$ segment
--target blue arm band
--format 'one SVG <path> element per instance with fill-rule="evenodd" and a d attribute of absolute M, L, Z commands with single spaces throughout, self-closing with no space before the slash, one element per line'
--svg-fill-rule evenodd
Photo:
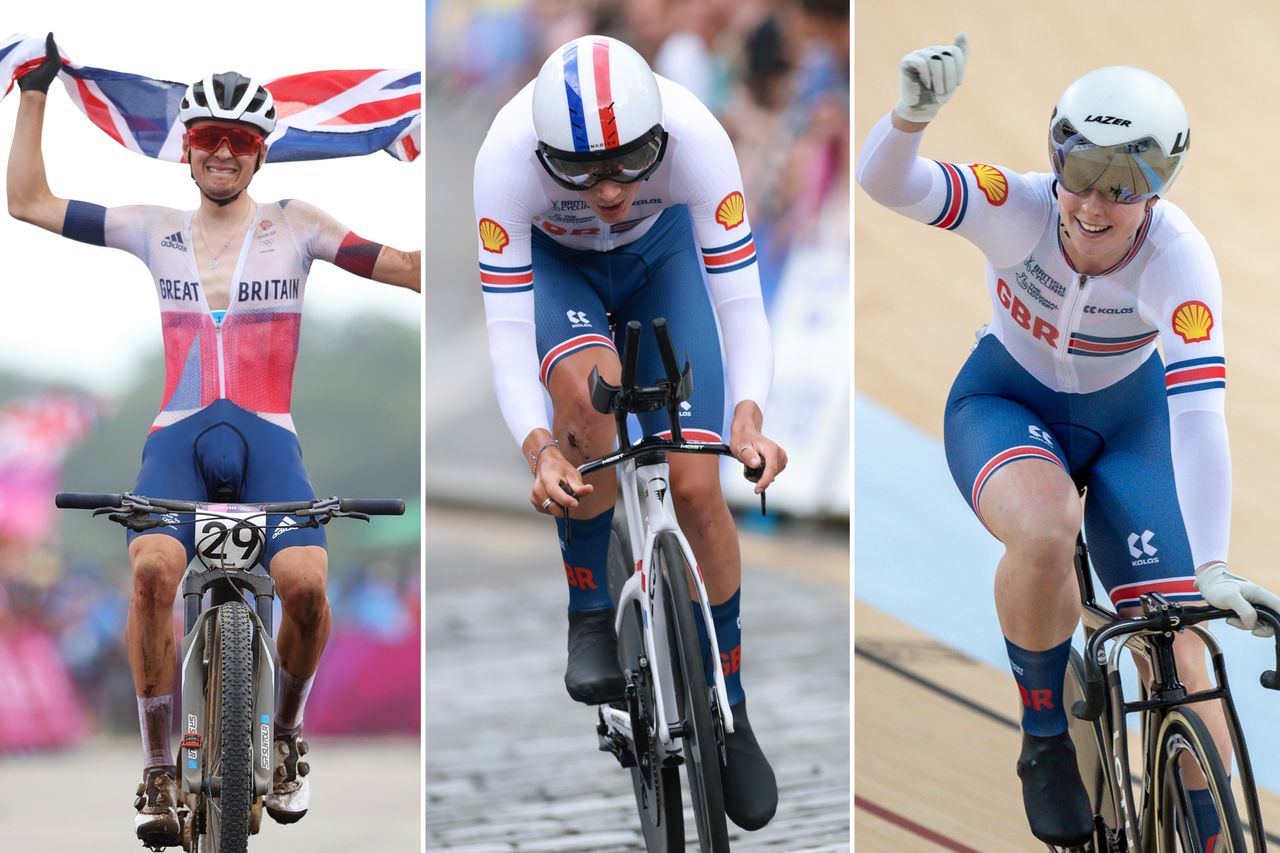
<path fill-rule="evenodd" d="M 105 218 L 107 209 L 100 205 L 73 200 L 69 200 L 61 232 L 63 236 L 82 242 L 100 246 L 105 246 Z"/>

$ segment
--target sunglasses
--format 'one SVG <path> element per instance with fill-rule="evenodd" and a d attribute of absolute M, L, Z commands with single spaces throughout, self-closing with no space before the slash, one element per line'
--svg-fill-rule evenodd
<path fill-rule="evenodd" d="M 187 129 L 186 135 L 187 141 L 191 147 L 211 153 L 216 152 L 224 140 L 234 156 L 244 156 L 256 154 L 264 143 L 264 137 L 255 131 L 244 127 L 217 125 L 201 125 Z"/>

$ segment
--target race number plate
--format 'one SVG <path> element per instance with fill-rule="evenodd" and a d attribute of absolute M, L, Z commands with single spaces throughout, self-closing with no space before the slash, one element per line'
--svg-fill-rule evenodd
<path fill-rule="evenodd" d="M 195 544 L 198 557 L 206 567 L 213 569 L 249 570 L 257 563 L 262 553 L 265 538 L 261 528 L 266 521 L 266 516 L 259 507 L 243 505 L 211 505 L 195 514 Z"/>

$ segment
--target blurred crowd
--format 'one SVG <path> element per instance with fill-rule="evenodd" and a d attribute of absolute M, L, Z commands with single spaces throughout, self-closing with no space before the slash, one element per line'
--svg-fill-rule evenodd
<path fill-rule="evenodd" d="M 124 630 L 132 577 L 121 548 L 121 561 L 111 563 L 60 557 L 48 551 L 9 548 L 0 539 L 0 650 L 21 639 L 24 649 L 38 648 L 43 656 L 40 665 L 5 672 L 4 682 L 16 677 L 43 680 L 61 690 L 60 680 L 69 681 L 90 730 L 133 733 L 137 726 L 135 694 L 124 647 Z M 420 560 L 416 548 L 373 553 L 365 563 L 334 570 L 328 590 L 334 621 L 333 643 L 354 642 L 375 645 L 417 645 L 420 622 Z M 180 611 L 175 607 L 174 624 L 178 636 L 182 630 Z M 37 694 L 50 689 L 34 683 L 26 688 Z M 0 736 L 0 752 L 4 751 L 4 739 Z"/>
<path fill-rule="evenodd" d="M 829 248 L 847 250 L 849 229 L 849 3 L 844 0 L 428 0 L 427 121 L 435 98 L 460 100 L 489 115 L 536 75 L 541 63 L 559 45 L 582 34 L 597 33 L 623 39 L 646 57 L 656 72 L 689 88 L 711 109 L 733 138 L 742 172 L 767 302 L 789 250 L 796 245 L 817 243 Z"/>

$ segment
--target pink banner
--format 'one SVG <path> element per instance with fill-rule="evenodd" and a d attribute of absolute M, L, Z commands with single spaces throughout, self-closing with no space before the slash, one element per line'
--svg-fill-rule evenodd
<path fill-rule="evenodd" d="M 65 748 L 78 744 L 84 734 L 85 720 L 68 673 L 58 654 L 54 641 L 45 630 L 32 627 L 17 627 L 0 631 L 0 752 L 41 748 Z"/>
<path fill-rule="evenodd" d="M 305 712 L 305 724 L 308 734 L 418 734 L 420 730 L 420 634 L 416 619 L 411 628 L 393 640 L 358 629 L 337 629 L 325 650 Z"/>

